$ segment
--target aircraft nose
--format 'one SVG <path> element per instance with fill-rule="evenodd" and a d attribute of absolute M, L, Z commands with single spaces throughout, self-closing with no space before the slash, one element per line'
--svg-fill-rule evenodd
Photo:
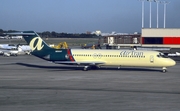
<path fill-rule="evenodd" d="M 176 65 L 176 62 L 173 60 L 170 61 L 170 66 L 172 66 Z"/>

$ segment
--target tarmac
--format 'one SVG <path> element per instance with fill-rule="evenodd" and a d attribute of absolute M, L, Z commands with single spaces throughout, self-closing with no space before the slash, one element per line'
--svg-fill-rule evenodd
<path fill-rule="evenodd" d="M 179 111 L 180 107 L 180 75 L 179 71 L 180 65 L 180 61 L 175 66 L 167 68 L 168 72 L 166 73 L 162 73 L 160 68 L 141 68 L 127 67 L 120 69 L 113 67 L 108 68 L 104 67 L 100 69 L 96 70 L 82 71 L 83 67 L 71 66 L 56 64 L 42 60 L 31 55 L 27 55 L 23 56 L 22 55 L 15 57 L 6 57 L 0 56 L 0 111 Z"/>

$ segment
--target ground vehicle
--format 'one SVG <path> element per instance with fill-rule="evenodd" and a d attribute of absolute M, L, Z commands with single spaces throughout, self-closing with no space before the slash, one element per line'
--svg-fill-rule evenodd
<path fill-rule="evenodd" d="M 54 46 L 52 46 L 53 48 L 58 49 L 68 49 L 68 46 L 66 42 L 60 42 L 58 45 Z"/>

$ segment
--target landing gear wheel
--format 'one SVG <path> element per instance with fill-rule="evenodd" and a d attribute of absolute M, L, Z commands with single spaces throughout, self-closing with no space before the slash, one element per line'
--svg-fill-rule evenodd
<path fill-rule="evenodd" d="M 162 70 L 163 73 L 166 73 L 167 71 L 166 67 L 163 67 Z"/>
<path fill-rule="evenodd" d="M 168 71 L 165 69 L 163 69 L 162 72 L 165 73 Z"/>
<path fill-rule="evenodd" d="M 88 71 L 88 68 L 90 67 L 86 66 L 85 66 L 83 70 L 86 71 Z"/>
<path fill-rule="evenodd" d="M 87 71 L 91 69 L 95 70 L 101 68 L 98 66 L 84 66 L 84 69 L 82 70 Z"/>
<path fill-rule="evenodd" d="M 121 69 L 121 66 L 118 66 L 118 69 Z"/>

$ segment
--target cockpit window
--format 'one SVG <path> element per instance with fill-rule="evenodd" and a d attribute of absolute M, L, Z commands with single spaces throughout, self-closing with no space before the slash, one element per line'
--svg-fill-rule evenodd
<path fill-rule="evenodd" d="M 156 56 L 158 57 L 165 58 L 168 58 L 168 56 L 163 53 L 159 53 L 160 54 Z"/>

